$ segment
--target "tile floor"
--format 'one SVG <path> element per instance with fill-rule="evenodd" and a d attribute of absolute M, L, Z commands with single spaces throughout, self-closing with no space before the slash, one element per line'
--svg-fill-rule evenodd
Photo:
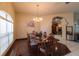
<path fill-rule="evenodd" d="M 71 53 L 70 53 L 65 56 L 79 56 L 79 42 L 71 41 L 63 40 L 58 41 L 64 44 L 70 49 Z"/>

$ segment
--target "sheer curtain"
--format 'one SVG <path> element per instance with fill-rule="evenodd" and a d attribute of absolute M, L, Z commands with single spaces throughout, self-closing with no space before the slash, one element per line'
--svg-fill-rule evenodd
<path fill-rule="evenodd" d="M 13 22 L 12 18 L 8 13 L 4 11 L 0 11 L 0 55 L 2 55 L 6 50 L 12 42 L 13 40 Z"/>

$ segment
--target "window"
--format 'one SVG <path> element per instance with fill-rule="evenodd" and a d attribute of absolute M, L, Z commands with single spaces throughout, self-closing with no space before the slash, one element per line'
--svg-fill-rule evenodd
<path fill-rule="evenodd" d="M 0 12 L 0 16 L 3 16 L 1 17 L 6 18 L 6 12 L 1 10 Z"/>
<path fill-rule="evenodd" d="M 12 18 L 9 14 L 5 15 L 7 16 L 7 20 L 13 22 Z"/>
<path fill-rule="evenodd" d="M 12 42 L 13 40 L 13 22 L 12 18 L 9 14 L 4 11 L 0 11 L 0 55 L 2 55 Z"/>

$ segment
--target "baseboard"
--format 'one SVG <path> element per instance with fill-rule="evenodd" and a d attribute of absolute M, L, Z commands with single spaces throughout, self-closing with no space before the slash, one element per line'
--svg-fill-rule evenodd
<path fill-rule="evenodd" d="M 27 38 L 19 38 L 15 40 L 25 40 L 26 39 L 27 41 Z"/>

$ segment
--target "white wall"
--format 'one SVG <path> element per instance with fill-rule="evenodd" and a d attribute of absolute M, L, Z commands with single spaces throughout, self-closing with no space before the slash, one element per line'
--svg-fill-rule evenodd
<path fill-rule="evenodd" d="M 16 39 L 22 38 L 26 38 L 27 36 L 27 32 L 30 33 L 34 30 L 37 31 L 41 30 L 40 29 L 40 25 L 39 27 L 40 24 L 38 23 L 34 23 L 35 25 L 35 27 L 30 27 L 27 25 L 30 21 L 30 24 L 32 20 L 33 22 L 33 18 L 34 16 L 29 15 L 22 13 L 16 13 L 16 19 L 15 23 L 16 29 L 15 27 L 16 32 L 15 30 L 16 34 L 15 32 Z"/>
<path fill-rule="evenodd" d="M 33 20 L 33 18 L 34 16 L 29 15 L 22 13 L 16 13 L 16 22 L 15 20 L 16 29 L 15 27 L 16 32 L 15 30 L 16 34 L 14 35 L 16 35 L 16 39 L 22 38 L 26 38 L 27 35 L 26 35 L 28 31 L 29 33 L 34 30 L 39 31 L 39 30 L 46 31 L 48 34 L 51 33 L 52 18 L 56 16 L 60 16 L 65 18 L 69 23 L 68 25 L 71 26 L 73 26 L 73 13 L 71 12 L 67 12 L 65 13 L 53 14 L 51 15 L 41 16 L 43 19 L 43 21 L 34 25 L 36 26 L 33 28 L 27 26 L 27 23 L 32 20 Z M 63 27 L 61 28 L 63 28 L 62 37 L 63 39 L 67 39 L 65 38 L 66 36 L 66 32 L 65 28 L 66 30 L 65 26 Z"/>

